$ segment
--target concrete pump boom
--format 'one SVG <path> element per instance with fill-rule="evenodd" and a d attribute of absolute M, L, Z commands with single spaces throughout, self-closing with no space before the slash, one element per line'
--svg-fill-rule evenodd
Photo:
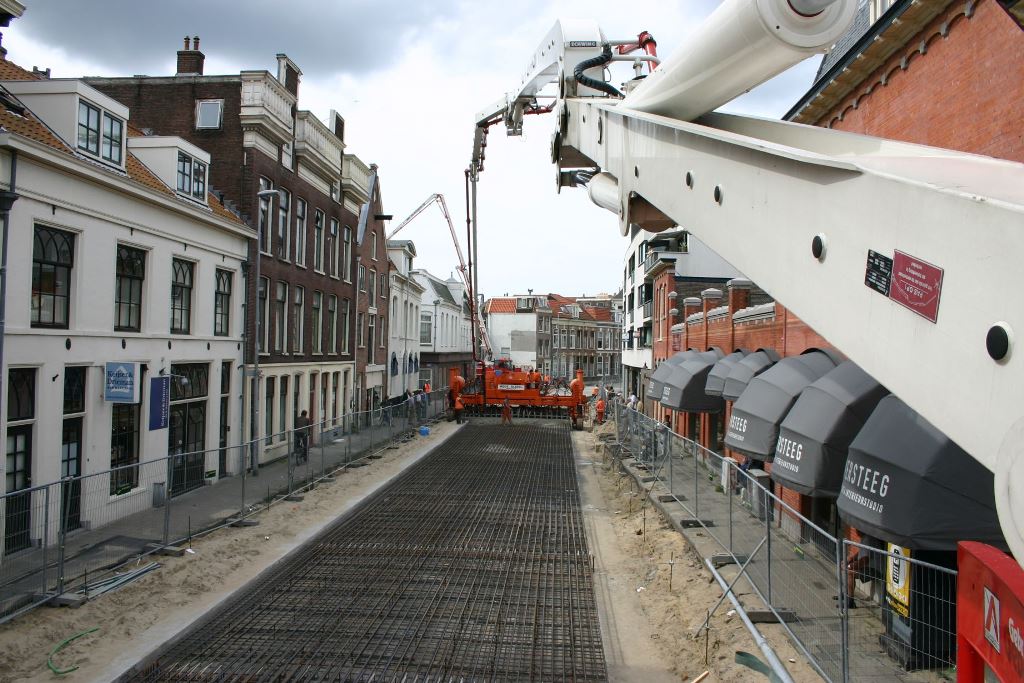
<path fill-rule="evenodd" d="M 625 97 L 593 87 L 603 74 L 604 35 L 593 22 L 561 22 L 542 40 L 517 88 L 477 116 L 471 165 L 475 177 L 483 168 L 488 127 L 503 120 L 510 135 L 520 134 L 522 115 L 537 106 L 536 97 L 546 84 L 557 84 L 552 159 L 557 167 L 559 188 L 587 184 L 592 201 L 616 214 L 623 235 L 633 226 L 656 232 L 681 225 L 754 281 L 995 474 L 995 500 L 1005 537 L 1016 558 L 1024 558 L 1024 354 L 1013 350 L 1015 333 L 1024 333 L 1024 307 L 1001 293 L 1019 290 L 1017 270 L 1024 257 L 1024 164 L 774 120 L 712 113 L 714 109 L 814 53 L 825 51 L 844 33 L 856 9 L 856 0 L 726 0 L 676 54 L 643 80 L 627 84 Z M 869 251 L 887 254 L 901 251 L 944 269 L 940 310 L 934 322 L 909 312 L 865 285 L 865 264 Z M 842 307 L 822 305 L 823 293 Z"/>
<path fill-rule="evenodd" d="M 433 203 L 437 203 L 448 225 L 459 262 L 458 270 L 469 297 L 472 317 L 484 348 L 485 358 L 489 358 L 493 355 L 485 325 L 483 321 L 464 257 L 443 195 L 439 193 L 433 193 L 423 202 L 407 217 L 386 236 L 388 240 L 393 239 L 398 232 L 411 222 Z"/>

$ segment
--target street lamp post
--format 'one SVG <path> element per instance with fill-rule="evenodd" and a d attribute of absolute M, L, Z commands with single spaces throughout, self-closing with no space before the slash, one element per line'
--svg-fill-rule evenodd
<path fill-rule="evenodd" d="M 279 190 L 269 189 L 257 192 L 258 204 L 262 205 L 264 198 L 268 201 L 265 221 L 261 221 L 261 216 L 257 213 L 257 231 L 255 265 L 255 303 L 257 309 L 255 315 L 255 337 L 253 347 L 253 376 L 255 380 L 255 387 L 253 391 L 253 437 L 257 436 L 260 430 L 260 374 L 259 367 L 260 345 L 262 338 L 260 319 L 263 311 L 259 296 L 261 281 L 261 245 L 264 233 L 269 227 L 273 213 L 273 197 L 277 196 L 280 200 Z M 250 468 L 253 475 L 258 477 L 259 471 L 259 464 L 262 447 L 262 438 L 253 438 L 250 450 Z M 257 206 L 257 212 L 261 211 L 263 206 Z"/>

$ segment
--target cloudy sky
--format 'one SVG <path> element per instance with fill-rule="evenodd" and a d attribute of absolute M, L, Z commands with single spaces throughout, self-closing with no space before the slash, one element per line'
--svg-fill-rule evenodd
<path fill-rule="evenodd" d="M 303 71 L 299 106 L 326 120 L 330 108 L 345 116 L 348 151 L 379 165 L 385 210 L 395 216 L 394 226 L 433 192 L 444 193 L 463 244 L 465 231 L 463 172 L 470 158 L 474 114 L 516 86 L 531 54 L 558 18 L 595 18 L 607 37 L 628 37 L 647 29 L 657 38 L 659 55 L 668 56 L 719 3 L 715 0 L 680 0 L 642 3 L 601 0 L 519 0 L 515 2 L 439 0 L 417 3 L 406 0 L 179 0 L 173 3 L 127 0 L 26 0 L 26 14 L 2 32 L 9 59 L 25 67 L 51 67 L 53 77 L 171 75 L 185 35 L 200 35 L 206 74 L 228 74 L 250 69 L 276 70 L 275 54 L 287 53 Z M 548 149 L 554 121 L 544 116 L 528 117 L 522 138 L 507 138 L 497 126 L 490 134 L 486 168 L 479 187 L 480 289 L 487 296 L 532 290 L 576 295 L 615 291 L 619 285 L 625 241 L 619 236 L 615 216 L 590 204 L 584 190 L 565 190 L 557 196 Z M 820 58 L 814 57 L 723 108 L 728 111 L 780 117 L 810 86 Z M 419 255 L 417 265 L 446 277 L 458 263 L 441 213 L 432 207 L 399 235 L 415 241 Z M 628 65 L 623 65 L 613 80 L 628 78 Z"/>

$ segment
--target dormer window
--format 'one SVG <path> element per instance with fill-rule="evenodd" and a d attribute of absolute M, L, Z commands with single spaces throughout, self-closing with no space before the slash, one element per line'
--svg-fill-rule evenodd
<path fill-rule="evenodd" d="M 124 124 L 123 120 L 110 114 L 87 102 L 80 100 L 77 136 L 77 146 L 80 151 L 120 166 L 123 158 L 123 132 Z"/>
<path fill-rule="evenodd" d="M 178 192 L 200 201 L 206 201 L 206 177 L 207 167 L 205 163 L 195 159 L 189 155 L 178 151 L 177 190 Z"/>

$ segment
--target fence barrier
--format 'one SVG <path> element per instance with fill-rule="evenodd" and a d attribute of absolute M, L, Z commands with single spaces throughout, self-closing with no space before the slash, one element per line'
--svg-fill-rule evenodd
<path fill-rule="evenodd" d="M 90 587 L 102 582 L 115 567 L 220 527 L 236 524 L 279 501 L 307 490 L 331 473 L 366 457 L 381 447 L 446 414 L 446 389 L 430 392 L 422 402 L 409 401 L 364 412 L 346 414 L 300 429 L 264 435 L 259 440 L 202 451 L 171 453 L 165 457 L 134 463 L 0 495 L 0 529 L 4 543 L 0 552 L 0 624 L 57 596 L 87 599 Z M 263 462 L 252 466 L 260 445 L 264 453 Z"/>
<path fill-rule="evenodd" d="M 891 551 L 835 538 L 774 493 L 766 472 L 744 466 L 670 430 L 667 426 L 615 400 L 606 415 L 616 425 L 614 456 L 620 460 L 630 458 L 660 481 L 695 523 L 727 553 L 759 599 L 770 609 L 814 669 L 827 681 L 941 680 L 942 673 L 955 667 L 955 626 L 956 570 L 907 556 L 906 551 Z"/>

